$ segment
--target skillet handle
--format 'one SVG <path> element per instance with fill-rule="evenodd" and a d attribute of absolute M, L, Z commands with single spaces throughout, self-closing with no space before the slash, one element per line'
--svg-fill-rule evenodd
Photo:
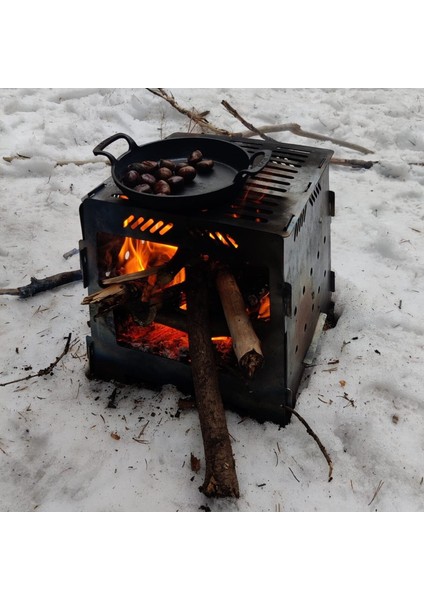
<path fill-rule="evenodd" d="M 112 166 L 114 165 L 117 159 L 113 155 L 108 152 L 104 151 L 107 146 L 119 139 L 124 139 L 128 142 L 129 148 L 132 151 L 136 150 L 138 147 L 135 141 L 131 137 L 124 133 L 118 133 L 111 136 L 98 144 L 93 150 L 93 155 L 103 155 L 107 157 L 110 161 Z"/>
<path fill-rule="evenodd" d="M 234 179 L 234 184 L 241 184 L 246 178 L 250 176 L 255 175 L 261 171 L 268 163 L 271 158 L 272 150 L 268 149 L 264 149 L 253 154 L 250 158 L 250 163 L 248 168 L 239 171 L 236 175 Z M 260 156 L 264 156 L 258 163 L 254 165 L 255 159 Z"/>

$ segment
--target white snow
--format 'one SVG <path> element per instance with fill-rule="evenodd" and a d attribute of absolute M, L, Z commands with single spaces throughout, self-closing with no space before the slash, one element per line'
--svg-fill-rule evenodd
<path fill-rule="evenodd" d="M 185 410 L 176 418 L 179 392 L 169 385 L 156 392 L 135 386 L 118 386 L 118 409 L 107 409 L 108 399 L 116 384 L 86 379 L 85 335 L 89 334 L 87 309 L 80 303 L 86 292 L 79 282 L 23 300 L 1 295 L 0 384 L 46 368 L 62 352 L 67 334 L 72 333 L 73 347 L 51 374 L 0 388 L 0 511 L 197 512 L 208 506 L 211 511 L 270 512 L 395 512 L 424 510 L 423 430 L 424 426 L 423 374 L 424 350 L 424 166 L 410 163 L 424 163 L 424 97 L 421 89 L 171 89 L 180 104 L 210 111 L 209 121 L 234 132 L 244 129 L 219 103 L 225 98 L 255 125 L 296 122 L 305 129 L 370 148 L 374 154 L 363 155 L 327 142 L 317 142 L 287 133 L 273 134 L 280 141 L 331 148 L 337 157 L 380 161 L 369 170 L 330 166 L 330 188 L 336 193 L 336 214 L 332 223 L 332 267 L 336 273 L 335 305 L 339 319 L 336 327 L 321 336 L 314 368 L 308 369 L 296 408 L 319 436 L 334 462 L 333 481 L 327 482 L 328 468 L 318 446 L 296 418 L 284 429 L 270 423 L 260 424 L 227 411 L 241 494 L 238 500 L 209 500 L 199 492 L 204 468 L 202 439 L 196 411 Z M 56 167 L 55 161 L 93 159 L 92 148 L 109 135 L 123 130 L 141 144 L 189 128 L 187 119 L 144 89 L 42 89 L 1 89 L 0 100 L 0 288 L 23 286 L 34 276 L 38 278 L 79 267 L 78 254 L 65 261 L 62 254 L 77 246 L 81 236 L 78 210 L 81 198 L 110 175 L 110 167 L 102 162 Z M 190 453 L 202 460 L 200 473 L 190 471 Z M 5 162 L 1 157 L 19 154 L 32 157 Z M 134 441 L 144 426 L 144 444 Z M 116 152 L 126 149 L 125 141 Z"/>

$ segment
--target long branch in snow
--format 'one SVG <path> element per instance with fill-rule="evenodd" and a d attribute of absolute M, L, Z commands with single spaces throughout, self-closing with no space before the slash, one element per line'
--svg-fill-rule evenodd
<path fill-rule="evenodd" d="M 23 381 L 28 380 L 32 378 L 44 376 L 52 373 L 54 369 L 60 361 L 68 352 L 70 347 L 71 338 L 71 334 L 70 332 L 66 339 L 65 347 L 61 354 L 47 367 L 43 369 L 41 369 L 36 373 L 28 375 L 25 377 L 20 378 L 4 383 L 0 383 L 2 387 Z"/>
<path fill-rule="evenodd" d="M 87 164 L 96 163 L 102 163 L 109 164 L 108 159 L 100 158 L 93 158 L 95 159 L 71 160 L 64 160 L 66 159 L 56 161 L 54 166 L 65 166 L 71 164 L 78 166 L 82 166 Z M 3 156 L 2 159 L 6 162 L 10 163 L 14 160 L 27 160 L 33 158 L 29 156 L 23 155 L 19 154 L 11 156 Z"/>
<path fill-rule="evenodd" d="M 303 130 L 299 124 L 295 123 L 290 123 L 266 127 L 260 127 L 258 128 L 248 122 L 239 114 L 237 110 L 230 105 L 227 101 L 223 100 L 221 104 L 250 131 L 237 134 L 242 137 L 250 137 L 254 135 L 258 135 L 267 141 L 279 142 L 278 141 L 266 135 L 266 132 L 289 131 L 295 135 L 312 139 L 323 141 L 328 141 L 334 144 L 354 150 L 366 154 L 374 153 L 365 147 L 328 136 L 308 131 Z"/>

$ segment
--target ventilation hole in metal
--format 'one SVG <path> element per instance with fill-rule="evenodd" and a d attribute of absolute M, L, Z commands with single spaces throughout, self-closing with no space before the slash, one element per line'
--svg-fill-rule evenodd
<path fill-rule="evenodd" d="M 162 221 L 157 221 L 156 224 L 151 227 L 150 232 L 152 233 L 156 233 L 164 224 L 164 222 Z"/>
<path fill-rule="evenodd" d="M 133 229 L 133 230 L 140 226 L 144 221 L 145 219 L 143 217 L 139 217 L 135 222 L 131 224 L 131 229 Z"/>
<path fill-rule="evenodd" d="M 173 223 L 169 223 L 159 231 L 159 235 L 163 236 L 164 235 L 174 227 Z"/>
<path fill-rule="evenodd" d="M 154 225 L 155 221 L 153 219 L 149 219 L 149 220 L 145 222 L 141 228 L 141 231 L 144 231 L 149 228 L 153 225 Z"/>
<path fill-rule="evenodd" d="M 302 293 L 304 296 L 306 289 L 306 288 L 307 287 L 303 286 Z"/>
<path fill-rule="evenodd" d="M 294 311 L 294 316 L 296 316 L 297 312 L 297 306 L 295 306 Z"/>
<path fill-rule="evenodd" d="M 313 269 L 311 266 L 310 273 L 311 277 L 313 274 Z"/>
<path fill-rule="evenodd" d="M 124 220 L 123 225 L 123 227 L 126 228 L 135 218 L 135 216 L 134 215 L 130 215 Z"/>
<path fill-rule="evenodd" d="M 305 333 L 307 329 L 307 323 L 305 323 L 304 328 Z"/>

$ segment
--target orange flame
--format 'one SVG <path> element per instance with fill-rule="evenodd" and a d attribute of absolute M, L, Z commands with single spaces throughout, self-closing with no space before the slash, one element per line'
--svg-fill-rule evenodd
<path fill-rule="evenodd" d="M 158 243 L 126 237 L 119 252 L 118 259 L 119 264 L 118 269 L 121 274 L 129 274 L 166 264 L 175 254 L 178 248 L 174 246 Z M 168 285 L 171 286 L 185 281 L 185 269 L 182 269 Z"/>

